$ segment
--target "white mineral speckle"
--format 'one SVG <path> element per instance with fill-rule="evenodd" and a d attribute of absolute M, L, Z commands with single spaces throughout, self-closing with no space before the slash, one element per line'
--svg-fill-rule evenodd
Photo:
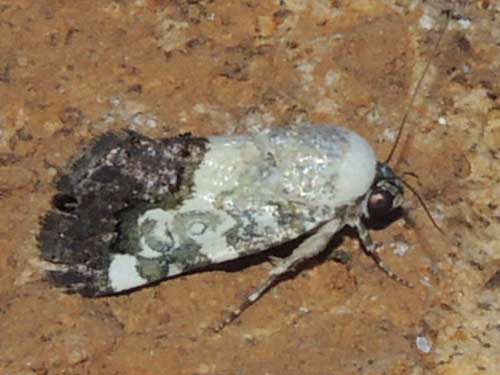
<path fill-rule="evenodd" d="M 398 131 L 397 129 L 387 128 L 385 129 L 384 129 L 382 133 L 377 137 L 377 141 L 380 142 L 386 141 L 391 143 L 395 142 L 397 135 Z"/>
<path fill-rule="evenodd" d="M 470 27 L 472 23 L 470 19 L 466 18 L 460 18 L 457 22 L 461 27 L 463 29 L 468 29 Z"/>
<path fill-rule="evenodd" d="M 426 30 L 430 30 L 433 29 L 435 22 L 432 17 L 431 17 L 428 15 L 424 15 L 420 18 L 419 22 L 420 26 L 424 29 Z"/>
<path fill-rule="evenodd" d="M 391 243 L 391 247 L 393 250 L 394 255 L 403 256 L 414 247 L 412 246 L 410 246 L 407 242 L 401 241 L 397 241 L 393 243 Z"/>
<path fill-rule="evenodd" d="M 242 128 L 246 129 L 251 133 L 255 134 L 260 131 L 266 126 L 270 126 L 276 122 L 276 120 L 272 113 L 262 112 L 258 109 L 249 112 L 245 115 L 239 120 L 239 124 Z"/>
<path fill-rule="evenodd" d="M 433 288 L 433 285 L 431 280 L 428 276 L 424 276 L 420 279 L 420 283 L 428 288 Z"/>
<path fill-rule="evenodd" d="M 320 99 L 319 99 L 314 108 L 314 112 L 318 113 L 322 113 L 333 114 L 338 113 L 340 108 L 336 100 L 325 97 L 324 97 Z"/>
<path fill-rule="evenodd" d="M 439 126 L 440 125 L 444 126 L 448 124 L 448 121 L 447 117 L 443 116 L 441 116 L 438 119 Z"/>
<path fill-rule="evenodd" d="M 154 115 L 147 113 L 138 112 L 132 116 L 131 121 L 134 127 L 138 127 L 155 128 L 157 125 L 157 121 Z"/>
<path fill-rule="evenodd" d="M 431 352 L 432 348 L 432 343 L 424 336 L 417 336 L 416 339 L 416 345 L 418 349 L 419 350 L 423 353 L 427 354 Z"/>
<path fill-rule="evenodd" d="M 100 122 L 102 125 L 107 126 L 111 125 L 119 121 L 122 122 L 128 123 L 130 128 L 137 130 L 141 128 L 148 128 L 150 129 L 158 127 L 158 121 L 156 116 L 147 110 L 147 106 L 140 102 L 129 100 L 124 100 L 118 96 L 114 96 L 108 99 L 112 109 L 103 116 Z"/>
<path fill-rule="evenodd" d="M 136 257 L 126 254 L 115 254 L 109 267 L 108 273 L 109 281 L 113 291 L 117 292 L 133 288 L 147 283 L 147 280 L 140 276 L 137 270 L 138 261 Z"/>
<path fill-rule="evenodd" d="M 256 339 L 254 335 L 248 333 L 244 333 L 246 334 L 243 334 L 243 339 L 247 342 L 253 344 L 255 344 Z"/>
<path fill-rule="evenodd" d="M 299 309 L 299 314 L 302 315 L 306 315 L 310 313 L 310 309 L 309 308 L 305 306 L 301 306 Z"/>

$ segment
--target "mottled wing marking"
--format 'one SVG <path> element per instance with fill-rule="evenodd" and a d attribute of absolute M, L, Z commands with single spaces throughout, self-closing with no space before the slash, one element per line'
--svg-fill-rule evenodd
<path fill-rule="evenodd" d="M 93 295 L 113 292 L 109 284 L 108 273 L 113 256 L 122 241 L 123 231 L 131 229 L 121 225 L 122 218 L 129 211 L 154 204 L 160 197 L 169 196 L 172 202 L 189 193 L 191 183 L 190 176 L 203 157 L 207 140 L 189 137 L 180 137 L 155 141 L 130 131 L 126 137 L 108 134 L 101 137 L 60 175 L 56 184 L 58 191 L 53 200 L 54 208 L 43 219 L 39 239 L 42 258 L 59 265 L 60 271 L 49 272 L 49 278 L 57 284 L 86 295 Z"/>

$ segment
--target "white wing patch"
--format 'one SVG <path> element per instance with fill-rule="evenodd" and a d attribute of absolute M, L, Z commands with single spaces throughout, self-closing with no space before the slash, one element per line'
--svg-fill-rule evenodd
<path fill-rule="evenodd" d="M 117 254 L 113 256 L 109 269 L 109 281 L 114 291 L 118 292 L 124 290 L 131 289 L 147 283 L 147 280 L 140 276 L 137 269 L 138 263 L 137 258 L 131 255 L 123 254 Z"/>
<path fill-rule="evenodd" d="M 260 251 L 297 237 L 327 220 L 335 219 L 340 207 L 353 202 L 368 191 L 375 176 L 376 158 L 372 147 L 356 134 L 337 127 L 308 125 L 294 128 L 271 128 L 260 134 L 209 138 L 208 150 L 194 175 L 192 194 L 173 210 L 156 208 L 145 211 L 137 221 L 141 232 L 139 256 L 147 258 L 166 257 L 170 265 L 164 276 L 171 276 L 209 264 L 218 263 Z"/>

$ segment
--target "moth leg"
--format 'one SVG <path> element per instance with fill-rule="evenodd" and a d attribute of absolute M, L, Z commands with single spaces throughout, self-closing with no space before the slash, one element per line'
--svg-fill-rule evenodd
<path fill-rule="evenodd" d="M 327 259 L 344 265 L 349 269 L 351 268 L 352 258 L 352 254 L 348 251 L 346 251 L 341 248 L 336 248 L 332 250 L 332 252 L 328 255 Z"/>
<path fill-rule="evenodd" d="M 407 225 L 411 228 L 415 229 L 416 227 L 416 223 L 414 217 L 411 216 L 410 205 L 405 202 L 401 208 L 402 208 L 402 217 L 406 225 Z"/>
<path fill-rule="evenodd" d="M 395 273 L 386 266 L 377 251 L 378 245 L 374 243 L 370 235 L 368 230 L 360 220 L 355 224 L 359 235 L 360 240 L 365 251 L 375 262 L 379 269 L 380 269 L 388 276 L 393 280 L 407 287 L 413 287 L 413 285 L 409 282 Z"/>
<path fill-rule="evenodd" d="M 272 255 L 268 257 L 268 262 L 274 267 L 278 265 L 282 262 L 283 259 L 279 257 L 273 256 Z"/>
<path fill-rule="evenodd" d="M 261 297 L 277 280 L 285 274 L 291 271 L 302 262 L 315 256 L 322 252 L 328 244 L 333 234 L 337 232 L 340 224 L 340 220 L 333 220 L 326 223 L 315 233 L 302 242 L 287 258 L 279 260 L 271 270 L 267 279 L 257 288 L 245 298 L 238 308 L 229 313 L 227 317 L 217 326 L 213 330 L 218 332 L 231 323 L 243 313 L 248 308 Z"/>

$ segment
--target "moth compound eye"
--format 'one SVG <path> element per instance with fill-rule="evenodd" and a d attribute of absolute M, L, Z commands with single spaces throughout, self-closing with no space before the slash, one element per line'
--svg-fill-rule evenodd
<path fill-rule="evenodd" d="M 368 207 L 369 215 L 376 217 L 381 217 L 385 216 L 391 212 L 394 207 L 393 204 L 394 200 L 394 196 L 391 192 L 383 190 L 375 190 L 370 196 L 368 200 Z"/>
<path fill-rule="evenodd" d="M 76 198 L 70 195 L 66 194 L 56 194 L 53 198 L 52 203 L 54 207 L 63 212 L 69 213 L 74 211 L 76 208 L 78 204 L 78 202 Z"/>

